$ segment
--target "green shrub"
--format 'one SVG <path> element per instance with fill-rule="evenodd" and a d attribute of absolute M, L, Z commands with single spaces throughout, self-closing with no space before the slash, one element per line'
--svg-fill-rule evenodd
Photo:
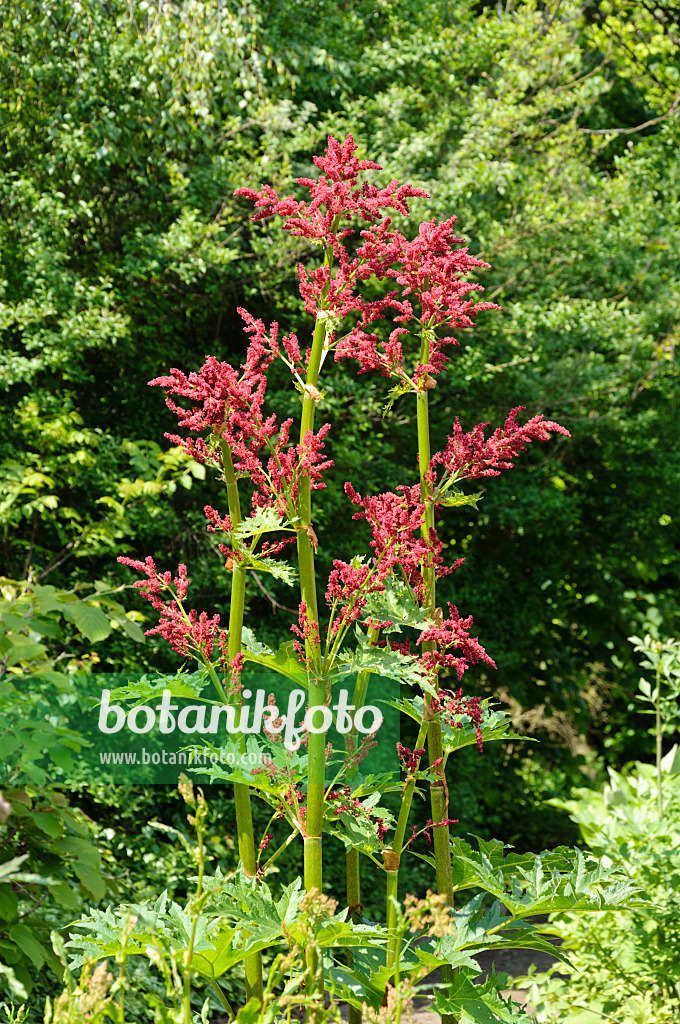
<path fill-rule="evenodd" d="M 602 862 L 641 886 L 649 906 L 591 915 L 566 914 L 553 917 L 553 923 L 573 964 L 573 971 L 562 964 L 546 973 L 532 973 L 515 981 L 516 987 L 526 990 L 541 1022 L 559 1021 L 563 1024 L 596 1024 L 608 1020 L 629 1024 L 668 1024 L 680 1020 L 680 985 L 677 968 L 680 958 L 680 749 L 675 745 L 661 761 L 664 806 L 662 816 L 658 816 L 656 766 L 639 762 L 621 772 L 609 770 L 610 781 L 601 792 L 575 788 L 572 800 L 549 802 L 567 810 L 580 829 L 583 841 Z"/>

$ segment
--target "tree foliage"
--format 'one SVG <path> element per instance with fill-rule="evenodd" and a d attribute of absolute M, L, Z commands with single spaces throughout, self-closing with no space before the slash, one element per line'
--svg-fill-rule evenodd
<path fill-rule="evenodd" d="M 676 346 L 679 300 L 674 258 L 678 243 L 677 27 L 673 11 L 624 2 L 483 4 L 460 0 L 424 5 L 414 0 L 357 1 L 329 8 L 315 0 L 258 4 L 21 2 L 5 9 L 0 67 L 4 124 L 0 165 L 3 355 L 0 360 L 7 412 L 0 450 L 0 503 L 5 561 L 15 577 L 31 566 L 63 587 L 83 578 L 117 579 L 113 555 L 133 541 L 171 564 L 190 554 L 207 604 L 221 595 L 220 569 L 185 498 L 201 471 L 161 440 L 171 421 L 146 381 L 174 364 L 198 366 L 207 348 L 232 359 L 245 345 L 235 308 L 243 297 L 254 312 L 311 334 L 293 279 L 305 242 L 249 222 L 249 210 L 232 196 L 235 187 L 267 180 L 283 187 L 308 170 L 308 155 L 328 133 L 350 130 L 385 169 L 428 189 L 436 216 L 456 215 L 473 252 L 493 265 L 480 279 L 505 312 L 487 316 L 452 355 L 452 372 L 433 405 L 442 439 L 457 414 L 465 427 L 519 403 L 567 423 L 574 437 L 489 485 L 480 512 L 470 508 L 445 543 L 468 559 L 450 586 L 457 605 L 474 611 L 479 632 L 500 667 L 488 685 L 504 685 L 523 703 L 585 711 L 584 691 L 605 702 L 616 677 L 626 685 L 634 670 L 623 639 L 650 618 L 672 632 L 677 611 L 678 529 L 674 506 L 680 472 Z M 339 368 L 325 384 L 337 476 L 363 489 L 415 475 L 414 457 L 402 455 L 413 405 L 405 395 L 384 418 L 379 383 L 367 375 L 355 382 Z M 321 558 L 340 557 L 350 509 L 339 496 L 320 520 Z M 274 606 L 260 590 L 248 597 L 265 624 Z M 374 460 L 359 463 L 360 436 L 371 430 Z M 289 603 L 285 590 L 267 582 L 276 601 Z M 120 659 L 120 644 L 108 642 L 110 662 Z M 280 400 L 294 409 L 298 395 L 284 392 Z M 149 643 L 143 660 L 159 661 Z"/>

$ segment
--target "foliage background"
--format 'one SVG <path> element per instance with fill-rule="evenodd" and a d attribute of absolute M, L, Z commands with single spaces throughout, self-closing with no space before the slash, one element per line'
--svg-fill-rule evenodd
<path fill-rule="evenodd" d="M 450 785 L 460 825 L 532 847 L 574 838 L 563 816 L 536 817 L 543 796 L 564 794 L 579 770 L 639 757 L 641 723 L 632 704 L 638 674 L 625 638 L 650 626 L 677 633 L 680 560 L 680 385 L 677 362 L 680 294 L 676 260 L 680 230 L 679 9 L 673 5 L 617 0 L 476 3 L 472 0 L 212 1 L 184 0 L 5 0 L 0 6 L 0 310 L 1 352 L 0 518 L 3 574 L 68 588 L 97 579 L 114 587 L 129 580 L 114 560 L 119 553 L 153 554 L 162 567 L 189 564 L 199 608 L 224 610 L 227 594 L 222 566 L 203 527 L 203 504 L 221 505 L 220 487 L 162 439 L 175 424 L 148 380 L 174 366 L 197 369 L 206 353 L 237 361 L 245 346 L 237 305 L 309 338 L 310 328 L 297 292 L 295 263 L 310 255 L 302 240 L 285 237 L 274 224 L 253 225 L 233 189 L 266 181 L 290 190 L 294 177 L 311 173 L 310 154 L 321 149 L 327 133 L 353 132 L 364 154 L 382 163 L 384 174 L 427 188 L 433 199 L 414 203 L 413 219 L 455 215 L 472 252 L 492 264 L 480 279 L 503 314 L 486 313 L 462 341 L 433 396 L 434 447 L 442 442 L 457 414 L 466 430 L 482 419 L 497 425 L 515 404 L 565 423 L 574 438 L 528 452 L 513 471 L 488 482 L 480 512 L 462 509 L 443 535 L 448 554 L 467 558 L 441 595 L 473 615 L 480 638 L 500 666 L 493 678 L 477 677 L 475 686 L 504 695 L 543 743 L 484 755 L 482 787 L 477 763 L 462 762 Z M 342 481 L 372 493 L 415 479 L 414 409 L 406 398 L 383 418 L 383 380 L 338 366 L 325 379 L 335 482 L 319 510 L 320 574 L 356 551 Z M 94 646 L 78 635 L 69 639 L 74 668 L 138 671 L 175 668 L 166 650 L 131 641 L 120 621 Z M 288 631 L 289 615 L 251 588 L 248 613 L 264 640 Z M 117 820 L 119 798 L 103 791 L 81 797 L 104 828 Z M 281 379 L 271 398 L 282 412 L 295 409 L 297 395 Z M 146 611 L 130 591 L 125 602 L 140 622 Z M 136 806 L 158 803 L 158 795 L 135 794 Z M 272 592 L 284 607 L 296 604 L 288 591 Z"/>

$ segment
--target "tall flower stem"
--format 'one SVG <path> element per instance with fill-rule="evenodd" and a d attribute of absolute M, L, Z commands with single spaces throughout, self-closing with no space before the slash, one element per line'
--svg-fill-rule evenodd
<path fill-rule="evenodd" d="M 360 868 L 360 854 L 358 849 L 354 847 L 346 852 L 346 892 L 350 918 L 356 924 L 360 923 L 362 914 Z M 363 706 L 366 699 L 370 671 L 363 671 L 357 675 L 352 703 L 355 710 Z M 358 736 L 358 731 L 353 719 L 352 727 L 348 736 L 352 741 L 347 746 L 348 757 L 357 750 Z M 350 1005 L 348 1009 L 348 1024 L 361 1024 L 363 1016 L 360 1008 Z M 368 633 L 371 643 L 375 642 L 379 634 L 379 630 L 370 628 Z M 347 955 L 348 967 L 353 967 L 353 956 L 351 948 L 348 948 Z M 356 772 L 356 765 L 348 769 L 347 780 L 351 779 Z"/>
<path fill-rule="evenodd" d="M 386 919 L 388 938 L 387 965 L 396 969 L 400 959 L 399 938 L 396 902 L 398 898 L 398 875 L 401 856 L 416 783 L 415 777 L 411 774 L 407 777 L 401 797 L 401 804 L 393 839 L 390 848 L 383 849 L 383 860 L 387 878 L 386 887 Z M 429 705 L 426 701 L 425 711 L 416 742 L 415 750 L 422 749 L 431 726 Z"/>
<path fill-rule="evenodd" d="M 310 732 L 308 746 L 308 769 L 307 800 L 304 843 L 304 884 L 307 891 L 315 889 L 322 893 L 322 833 L 325 780 L 325 738 L 322 732 Z M 298 489 L 298 515 L 297 548 L 302 602 L 306 603 L 308 624 L 319 623 L 314 559 L 316 539 L 312 524 L 311 480 L 307 474 L 300 478 Z M 326 339 L 326 319 L 317 315 L 303 394 L 300 430 L 300 443 L 314 427 L 315 408 L 318 397 L 317 387 Z M 318 633 L 304 643 L 308 662 L 308 707 L 311 714 L 326 702 L 326 686 L 321 674 L 322 662 Z M 311 977 L 321 977 L 315 948 L 309 948 L 307 956 Z M 333 248 L 328 244 L 324 251 L 324 265 L 330 267 L 333 259 Z"/>
<path fill-rule="evenodd" d="M 251 807 L 250 790 L 247 784 L 234 783 L 234 792 L 237 826 L 239 857 L 247 874 L 254 877 L 257 872 L 257 865 Z M 230 662 L 241 652 L 245 596 L 245 571 L 235 557 L 233 562 L 228 641 L 228 658 Z M 225 440 L 220 440 L 220 446 L 228 499 L 229 514 L 233 529 L 242 521 L 238 489 L 230 447 Z M 262 1002 L 263 992 L 262 958 L 258 951 L 245 957 L 246 998 L 256 997 Z M 245 749 L 245 737 L 240 735 L 241 746 Z"/>
<path fill-rule="evenodd" d="M 419 468 L 421 499 L 426 507 L 421 535 L 428 541 L 435 526 L 435 508 L 432 499 L 432 488 L 427 476 L 431 459 L 429 424 L 429 390 L 425 385 L 430 382 L 427 376 L 417 395 L 417 425 Z M 449 826 L 433 827 L 433 841 L 436 870 L 437 892 L 446 896 L 448 903 L 453 907 L 453 893 Z M 448 793 L 444 770 L 441 766 L 430 786 L 431 815 L 434 825 L 448 817 Z M 443 765 L 443 746 L 441 725 L 433 720 L 428 732 L 428 755 L 430 766 L 438 762 Z M 431 617 L 437 618 L 435 569 L 433 565 L 426 568 L 424 574 L 426 591 L 425 606 Z M 423 327 L 421 339 L 420 364 L 429 364 L 432 333 L 428 327 Z M 442 983 L 450 982 L 453 978 L 452 968 L 445 966 L 442 971 Z M 453 1024 L 454 1017 L 446 1015 L 442 1018 L 444 1024 Z M 434 648 L 434 642 L 423 643 L 423 651 Z"/>

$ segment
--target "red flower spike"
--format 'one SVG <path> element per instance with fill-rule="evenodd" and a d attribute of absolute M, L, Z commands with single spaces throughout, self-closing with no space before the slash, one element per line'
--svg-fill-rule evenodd
<path fill-rule="evenodd" d="M 384 838 L 389 829 L 384 823 L 382 818 L 378 817 L 376 819 L 376 826 L 377 836 L 380 843 L 384 842 Z"/>
<path fill-rule="evenodd" d="M 309 202 L 300 201 L 291 196 L 280 198 L 272 187 L 265 184 L 260 189 L 240 188 L 233 193 L 253 201 L 258 212 L 254 215 L 253 220 L 267 219 L 279 214 L 284 220 L 283 229 L 294 235 L 314 239 L 322 239 L 328 244 L 332 244 L 338 253 L 344 249 L 340 240 L 351 232 L 332 230 L 335 217 L 346 219 L 355 214 L 370 222 L 375 221 L 384 209 L 393 209 L 406 216 L 410 213 L 407 200 L 415 196 L 428 198 L 428 194 L 422 190 L 393 181 L 386 187 L 381 189 L 366 183 L 358 186 L 358 175 L 363 170 L 381 170 L 380 165 L 368 160 L 358 160 L 354 155 L 357 148 L 350 133 L 342 143 L 330 136 L 324 157 L 314 157 L 314 163 L 323 173 L 319 179 L 299 178 L 294 180 L 309 191 Z"/>
<path fill-rule="evenodd" d="M 485 439 L 484 435 L 488 422 L 478 424 L 471 432 L 463 433 L 458 417 L 454 422 L 454 434 L 448 438 L 445 449 L 433 457 L 430 466 L 441 465 L 447 474 L 456 478 L 471 480 L 483 477 L 500 475 L 500 470 L 514 467 L 513 459 L 533 441 L 546 441 L 550 439 L 550 431 L 570 437 L 569 431 L 558 423 L 544 419 L 542 414 L 534 416 L 523 426 L 516 423 L 517 415 L 526 407 L 520 406 L 513 409 L 506 419 L 504 426 L 496 429 L 490 437 Z"/>
<path fill-rule="evenodd" d="M 444 566 L 442 556 L 443 545 L 433 529 L 427 541 L 421 535 L 421 529 L 425 516 L 425 506 L 421 499 L 419 486 L 399 485 L 396 493 L 390 492 L 362 498 L 348 481 L 345 485 L 345 491 L 352 503 L 361 510 L 353 515 L 354 520 L 364 519 L 369 523 L 372 533 L 370 544 L 380 565 L 381 580 L 391 573 L 403 570 L 418 598 L 424 597 L 423 567 L 434 566 L 437 577 L 449 574 L 464 561 L 459 559 L 452 568 Z"/>
<path fill-rule="evenodd" d="M 204 653 L 206 657 L 212 658 L 216 644 L 221 654 L 221 661 L 225 662 L 228 634 L 219 628 L 220 616 L 216 614 L 209 618 L 205 612 L 199 613 L 193 609 L 185 614 L 178 602 L 184 601 L 190 581 L 183 564 L 178 567 L 178 576 L 173 579 L 170 572 L 158 573 L 153 559 L 149 557 L 143 562 L 120 555 L 117 561 L 141 572 L 147 577 L 133 584 L 160 614 L 160 624 L 145 631 L 146 636 L 158 635 L 163 637 L 177 653 L 184 657 L 193 656 L 197 649 Z M 169 599 L 160 596 L 169 591 Z"/>
<path fill-rule="evenodd" d="M 417 365 L 411 378 L 416 387 L 420 387 L 426 375 L 440 373 L 448 360 L 441 350 L 444 344 L 459 344 L 454 337 L 438 337 L 433 330 L 440 326 L 448 330 L 474 327 L 474 317 L 483 310 L 502 308 L 493 303 L 476 301 L 466 297 L 471 292 L 483 291 L 482 285 L 464 280 L 465 275 L 478 268 L 488 268 L 488 264 L 469 255 L 467 248 L 453 248 L 463 240 L 452 235 L 455 218 L 439 223 L 434 220 L 422 223 L 417 238 L 409 240 L 399 232 L 390 230 L 390 220 L 386 217 L 379 226 L 362 231 L 363 244 L 355 253 L 359 261 L 358 277 L 363 278 L 393 279 L 402 288 L 383 300 L 383 310 L 390 306 L 398 313 L 393 318 L 398 322 L 420 321 L 432 331 L 429 362 Z M 380 342 L 377 336 L 364 330 L 370 321 L 365 318 L 337 346 L 336 358 L 356 358 L 360 363 L 360 373 L 377 368 L 385 375 L 407 376 L 400 335 L 409 333 L 407 328 L 399 328 L 391 332 L 387 343 Z M 413 306 L 414 301 L 419 308 L 417 318 Z"/>

